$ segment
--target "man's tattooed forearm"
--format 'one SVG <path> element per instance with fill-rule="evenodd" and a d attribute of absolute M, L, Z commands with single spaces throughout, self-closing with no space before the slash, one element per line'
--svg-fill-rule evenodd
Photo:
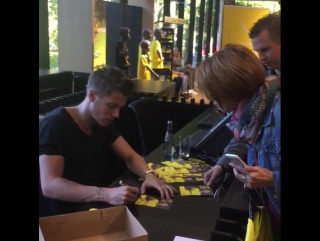
<path fill-rule="evenodd" d="M 99 201 L 103 201 L 104 196 L 104 192 L 103 188 L 98 187 L 96 190 L 96 195 L 97 193 L 98 199 Z"/>

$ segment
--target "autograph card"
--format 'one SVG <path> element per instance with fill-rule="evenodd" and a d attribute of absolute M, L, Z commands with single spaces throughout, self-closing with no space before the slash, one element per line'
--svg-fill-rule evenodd
<path fill-rule="evenodd" d="M 141 195 L 135 203 L 137 205 L 147 206 L 153 208 L 169 209 L 170 208 L 172 204 L 172 200 L 161 199 L 150 195 Z"/>
<path fill-rule="evenodd" d="M 210 169 L 210 165 L 206 164 L 204 161 L 196 159 L 190 159 L 186 161 L 178 159 L 174 161 L 164 161 L 159 164 L 153 163 L 148 163 L 148 167 L 155 170 L 158 175 L 160 180 L 167 183 L 177 183 L 198 182 L 203 181 L 203 175 L 206 171 Z M 138 180 L 144 181 L 143 176 Z"/>
<path fill-rule="evenodd" d="M 197 186 L 179 186 L 179 188 L 181 196 L 214 196 L 214 194 L 211 188 L 212 187 L 201 185 Z"/>
<path fill-rule="evenodd" d="M 168 183 L 177 183 L 192 182 L 196 182 L 198 181 L 194 178 L 190 177 L 164 177 L 165 182 Z"/>

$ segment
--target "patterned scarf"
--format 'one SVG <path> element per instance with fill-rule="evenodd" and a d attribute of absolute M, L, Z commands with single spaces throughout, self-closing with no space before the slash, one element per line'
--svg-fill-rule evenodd
<path fill-rule="evenodd" d="M 280 90 L 280 78 L 277 76 L 268 76 L 265 80 L 265 84 L 259 88 L 250 101 L 245 100 L 240 102 L 234 116 L 231 120 L 227 125 L 233 132 L 235 137 L 238 139 L 246 139 L 250 144 L 255 140 L 258 131 L 266 109 L 270 100 L 273 96 L 276 91 Z"/>
<path fill-rule="evenodd" d="M 247 105 L 248 101 L 247 99 L 243 100 L 238 104 L 237 110 L 233 113 L 233 114 L 231 118 L 229 123 L 227 123 L 227 127 L 233 131 L 236 126 L 238 121 L 244 109 Z"/>

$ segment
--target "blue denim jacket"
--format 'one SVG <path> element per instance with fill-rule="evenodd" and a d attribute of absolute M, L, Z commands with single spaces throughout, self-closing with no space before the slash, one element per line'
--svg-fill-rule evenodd
<path fill-rule="evenodd" d="M 248 155 L 247 159 L 248 165 L 254 165 L 255 163 L 256 155 L 258 158 L 259 166 L 269 169 L 273 172 L 274 187 L 266 187 L 264 188 L 267 194 L 281 215 L 281 147 L 281 94 L 278 90 L 274 95 L 267 108 L 262 124 L 258 133 L 255 144 L 248 144 Z"/>

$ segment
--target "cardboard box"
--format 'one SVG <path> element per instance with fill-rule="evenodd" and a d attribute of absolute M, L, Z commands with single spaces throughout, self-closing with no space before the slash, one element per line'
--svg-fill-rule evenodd
<path fill-rule="evenodd" d="M 203 241 L 201 240 L 188 238 L 179 236 L 175 236 L 174 240 L 172 241 Z"/>
<path fill-rule="evenodd" d="M 148 241 L 148 235 L 146 231 L 128 209 L 126 206 L 119 206 L 110 208 L 102 209 L 91 211 L 80 212 L 63 215 L 52 216 L 39 218 L 39 241 L 118 241 L 122 240 L 139 241 Z"/>

